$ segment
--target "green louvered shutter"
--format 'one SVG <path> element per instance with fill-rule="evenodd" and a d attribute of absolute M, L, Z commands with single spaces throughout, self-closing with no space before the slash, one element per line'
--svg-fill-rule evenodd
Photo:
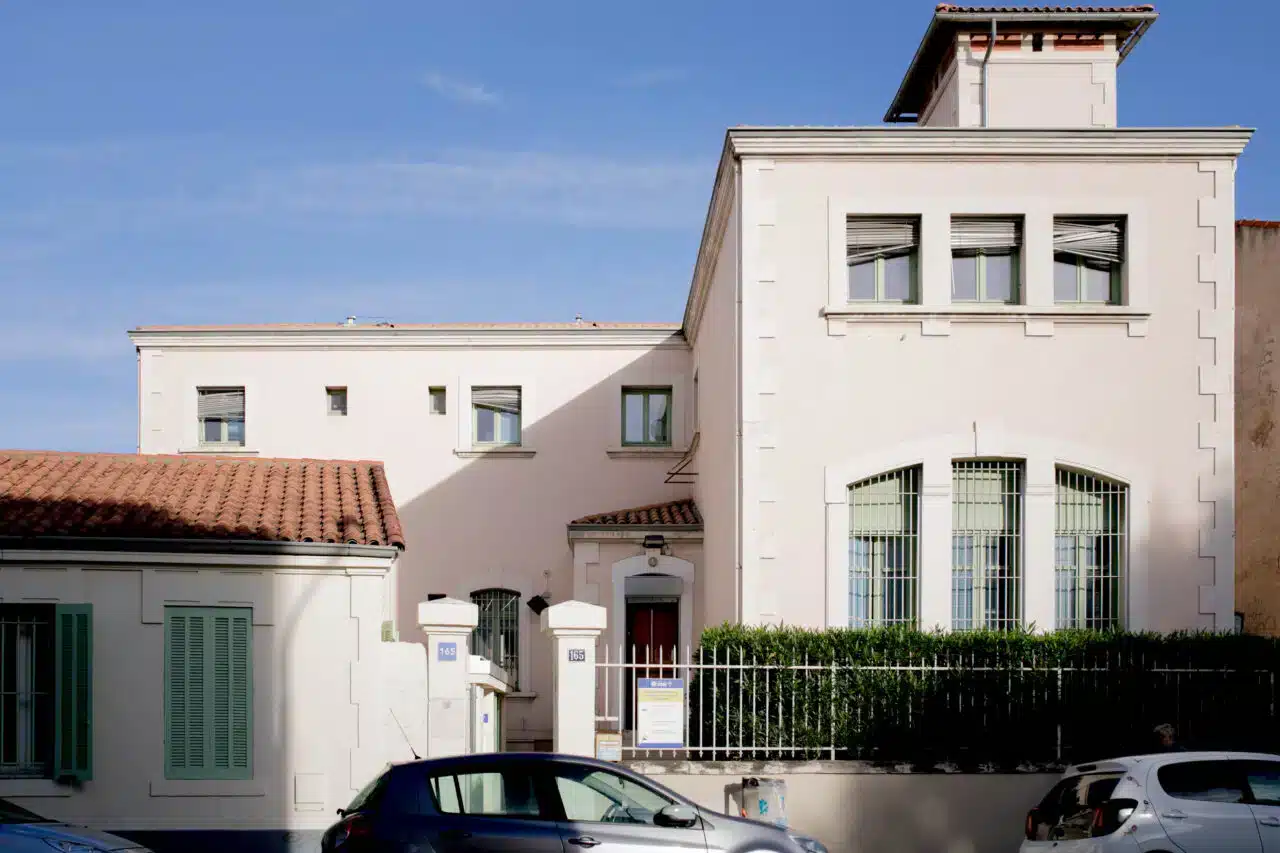
<path fill-rule="evenodd" d="M 166 777 L 173 779 L 252 779 L 252 610 L 241 608 L 166 608 Z"/>
<path fill-rule="evenodd" d="M 92 779 L 93 728 L 92 723 L 92 653 L 93 639 L 92 604 L 65 604 L 56 606 L 55 615 L 56 674 L 55 697 L 55 779 L 82 782 Z"/>

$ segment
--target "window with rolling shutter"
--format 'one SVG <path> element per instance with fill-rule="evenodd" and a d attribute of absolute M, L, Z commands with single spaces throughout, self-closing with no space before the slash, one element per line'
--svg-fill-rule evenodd
<path fill-rule="evenodd" d="M 918 300 L 918 261 L 920 217 L 902 216 L 877 217 L 851 216 L 846 219 L 846 259 L 848 267 L 848 299 L 852 302 L 862 301 L 897 303 L 910 303 Z"/>
<path fill-rule="evenodd" d="M 1055 217 L 1053 232 L 1054 254 L 1054 290 L 1056 303 L 1120 304 L 1125 250 L 1125 220 L 1119 217 Z"/>
<path fill-rule="evenodd" d="M 243 387 L 235 388 L 197 388 L 197 411 L 200 445 L 222 445 L 245 446 L 245 392 Z"/>
<path fill-rule="evenodd" d="M 192 780 L 233 780 L 253 778 L 253 741 L 252 610 L 248 608 L 214 608 L 166 607 L 165 612 L 165 773 L 167 779 Z"/>
<path fill-rule="evenodd" d="M 1014 304 L 1020 299 L 1020 253 L 1022 241 L 1022 220 L 1017 217 L 953 217 L 951 221 L 952 269 L 952 301 Z"/>
<path fill-rule="evenodd" d="M 521 441 L 521 415 L 522 395 L 520 387 L 478 387 L 472 387 L 473 427 L 473 440 L 476 445 L 519 445 Z"/>

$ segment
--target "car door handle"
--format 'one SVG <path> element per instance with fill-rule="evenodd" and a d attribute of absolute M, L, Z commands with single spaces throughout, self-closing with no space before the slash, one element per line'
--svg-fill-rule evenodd
<path fill-rule="evenodd" d="M 1161 817 L 1165 818 L 1179 820 L 1184 819 L 1188 816 L 1186 813 L 1178 809 L 1173 809 L 1168 811 L 1161 813 Z"/>
<path fill-rule="evenodd" d="M 1280 827 L 1280 817 L 1270 816 L 1263 816 L 1258 818 L 1258 823 L 1261 825 L 1271 827 Z"/>
<path fill-rule="evenodd" d="M 572 845 L 584 848 L 591 848 L 599 845 L 601 842 L 589 836 L 581 836 L 568 839 L 568 843 Z"/>
<path fill-rule="evenodd" d="M 466 839 L 471 837 L 472 833 L 459 829 L 447 829 L 441 831 L 440 835 L 442 839 L 452 841 Z"/>

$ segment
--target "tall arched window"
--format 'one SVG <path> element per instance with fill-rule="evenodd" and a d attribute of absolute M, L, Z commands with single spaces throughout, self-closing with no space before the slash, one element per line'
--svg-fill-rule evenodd
<path fill-rule="evenodd" d="M 503 589 L 486 589 L 473 592 L 470 599 L 478 606 L 478 623 L 472 634 L 471 653 L 485 657 L 505 670 L 513 688 L 518 688 L 519 666 L 519 609 L 520 597 L 517 592 Z"/>
<path fill-rule="evenodd" d="M 1127 565 L 1127 509 L 1128 487 L 1124 484 L 1069 468 L 1058 467 L 1056 473 L 1055 516 L 1055 577 L 1056 627 L 1106 630 L 1123 627 L 1125 570 Z"/>
<path fill-rule="evenodd" d="M 915 466 L 875 476 L 854 484 L 849 491 L 850 523 L 849 546 L 850 600 L 850 627 L 874 627 L 892 625 L 915 625 L 918 617 L 920 508 L 921 467 Z"/>
<path fill-rule="evenodd" d="M 952 509 L 953 515 L 952 560 L 952 627 L 957 630 L 976 629 L 1011 630 L 1022 626 L 1022 586 L 1025 465 L 1020 461 L 992 460 L 964 460 L 953 462 Z"/>

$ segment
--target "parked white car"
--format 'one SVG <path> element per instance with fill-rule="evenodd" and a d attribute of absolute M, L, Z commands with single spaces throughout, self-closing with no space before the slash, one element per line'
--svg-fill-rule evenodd
<path fill-rule="evenodd" d="M 1073 766 L 1027 816 L 1022 853 L 1140 853 L 1280 853 L 1280 755 L 1230 752 L 1174 752 L 1114 759 Z"/>

